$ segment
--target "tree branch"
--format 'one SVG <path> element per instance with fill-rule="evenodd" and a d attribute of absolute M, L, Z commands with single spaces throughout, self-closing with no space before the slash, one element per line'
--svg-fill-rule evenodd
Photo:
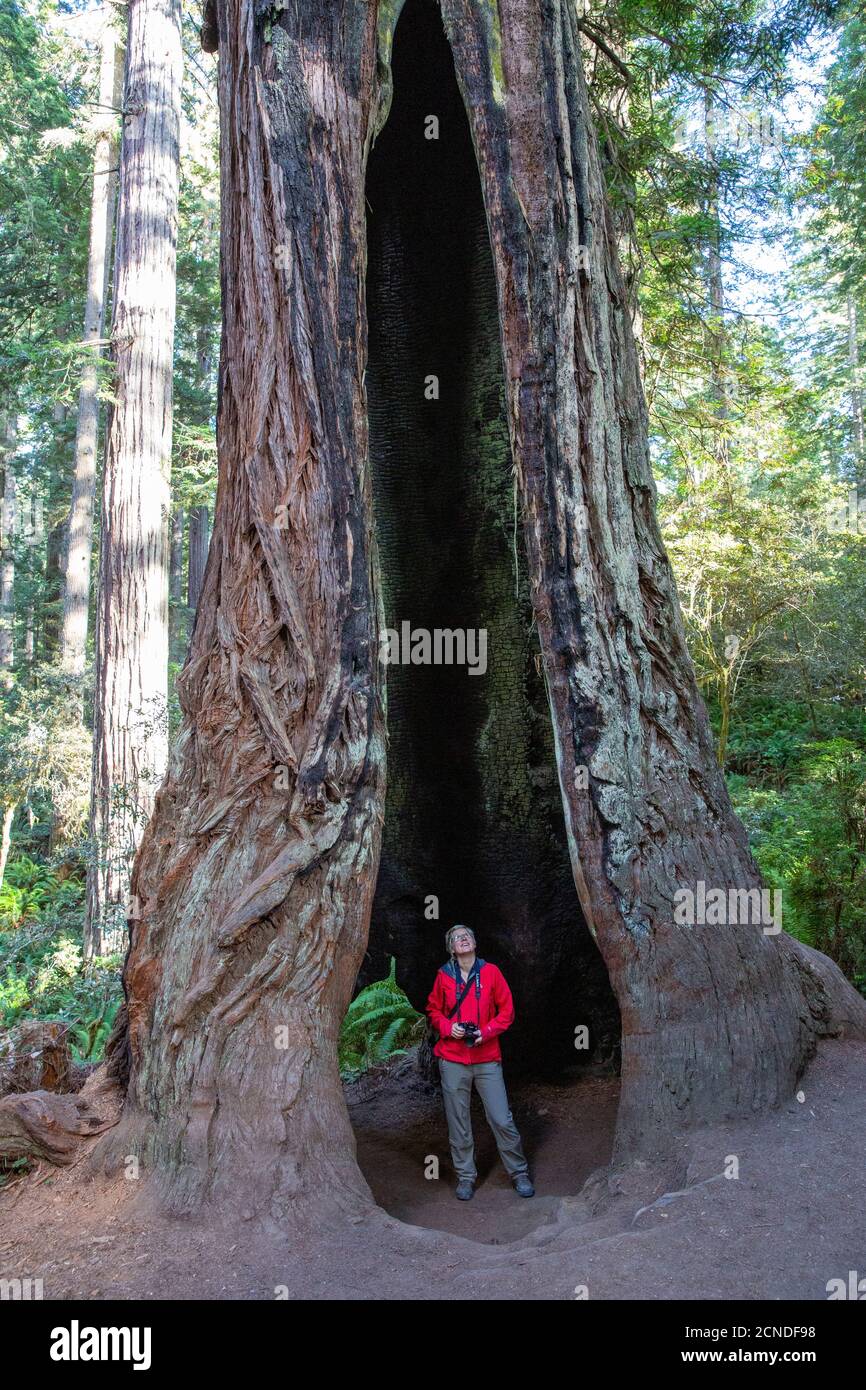
<path fill-rule="evenodd" d="M 634 79 L 630 70 L 623 61 L 609 45 L 593 25 L 584 19 L 577 19 L 577 28 L 588 37 L 604 55 L 616 68 L 622 76 L 627 85 L 631 85 Z"/>

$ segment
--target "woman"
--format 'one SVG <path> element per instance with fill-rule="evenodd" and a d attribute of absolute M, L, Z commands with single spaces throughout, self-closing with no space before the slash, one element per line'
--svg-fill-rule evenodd
<path fill-rule="evenodd" d="M 519 1134 L 511 1115 L 503 1075 L 499 1037 L 514 1021 L 513 997 L 499 968 L 477 957 L 475 934 L 463 925 L 453 926 L 445 937 L 450 960 L 439 969 L 426 1008 L 438 1040 L 433 1050 L 438 1059 L 453 1163 L 458 1179 L 456 1198 L 469 1201 L 473 1196 L 476 1176 L 470 1109 L 473 1082 L 477 1087 L 502 1160 L 518 1194 L 524 1198 L 535 1195 Z"/>

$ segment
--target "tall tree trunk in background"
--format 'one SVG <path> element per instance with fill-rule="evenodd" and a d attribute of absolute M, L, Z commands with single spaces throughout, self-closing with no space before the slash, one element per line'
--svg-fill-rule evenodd
<path fill-rule="evenodd" d="M 11 847 L 11 838 L 12 828 L 17 807 L 17 803 L 3 799 L 0 803 L 0 889 L 4 885 L 5 871 Z"/>
<path fill-rule="evenodd" d="M 710 170 L 710 182 L 706 210 L 708 223 L 706 280 L 709 318 L 705 331 L 705 352 L 710 368 L 710 391 L 712 403 L 712 451 L 718 470 L 723 473 L 727 470 L 729 459 L 728 431 L 730 414 L 725 359 L 727 340 L 724 318 L 724 287 L 721 253 L 721 225 L 719 209 L 720 183 L 717 149 L 716 108 L 711 91 L 704 89 L 704 123 L 706 154 Z M 694 481 L 699 485 L 703 477 L 699 472 Z"/>
<path fill-rule="evenodd" d="M 379 851 L 384 754 L 365 408 L 364 172 L 371 139 L 387 110 L 391 45 L 400 5 L 318 0 L 257 17 L 252 0 L 222 0 L 205 31 L 220 49 L 224 328 L 215 529 L 189 658 L 180 682 L 183 726 L 132 876 L 139 910 L 125 972 L 128 1023 L 113 1043 L 128 1042 L 129 1099 L 104 1158 L 141 1151 L 161 1169 L 160 1191 L 180 1210 L 212 1195 L 244 1208 L 321 1219 L 324 1205 L 359 1207 L 372 1201 L 358 1171 L 337 1068 L 336 1039 L 365 943 Z M 674 922 L 674 893 L 699 885 L 747 890 L 760 881 L 724 786 L 688 654 L 672 574 L 659 536 L 637 359 L 579 58 L 575 13 L 570 1 L 443 0 L 442 11 L 475 140 L 496 271 L 509 423 L 577 897 L 602 953 L 622 1010 L 623 1062 L 617 1157 L 663 1148 L 683 1125 L 752 1112 L 788 1097 L 821 1034 L 866 1030 L 866 1005 L 828 960 L 758 925 L 690 926 Z M 407 0 L 405 42 L 426 0 Z"/>
<path fill-rule="evenodd" d="M 862 476 L 866 452 L 866 436 L 864 430 L 863 392 L 860 386 L 858 329 L 856 300 L 850 292 L 846 297 L 848 338 L 848 357 L 853 440 L 858 468 Z"/>
<path fill-rule="evenodd" d="M 83 341 L 87 351 L 79 393 L 72 490 L 66 546 L 60 643 L 62 666 L 72 675 L 82 675 L 86 659 L 99 411 L 99 363 L 104 335 L 107 276 L 114 219 L 118 147 L 115 133 L 122 94 L 123 64 L 122 44 L 110 21 L 106 19 L 103 26 L 96 126 L 99 130 L 94 153 L 87 288 Z"/>
<path fill-rule="evenodd" d="M 14 596 L 15 572 L 16 488 L 14 457 L 17 435 L 14 415 L 0 418 L 0 448 L 2 452 L 3 475 L 2 494 L 0 498 L 0 685 L 6 690 L 11 690 L 14 661 Z M 11 834 L 17 803 L 13 794 L 6 788 L 0 788 L 0 888 L 2 886 L 11 845 Z"/>
<path fill-rule="evenodd" d="M 208 392 L 212 368 L 212 361 L 208 329 L 206 325 L 200 325 L 197 331 L 197 382 L 199 389 L 203 392 Z M 205 224 L 205 236 L 209 241 L 213 236 L 214 230 L 214 222 L 213 213 L 209 211 Z"/>
<path fill-rule="evenodd" d="M 176 508 L 172 515 L 171 524 L 169 570 L 169 648 L 170 658 L 173 662 L 182 663 L 186 645 L 186 626 L 183 601 L 183 562 L 185 518 L 183 508 Z"/>
<path fill-rule="evenodd" d="M 190 508 L 189 519 L 187 598 L 191 633 L 202 587 L 210 539 L 209 520 L 209 509 L 205 504 Z M 212 366 L 207 326 L 201 325 L 197 334 L 197 384 L 200 391 L 209 395 L 209 385 Z M 209 423 L 209 411 L 202 421 L 205 425 Z"/>
<path fill-rule="evenodd" d="M 35 498 L 31 495 L 26 498 L 22 511 L 22 540 L 27 567 L 26 578 L 26 592 L 24 632 L 24 653 L 31 680 L 36 651 L 35 558 L 35 549 L 37 540 L 41 539 L 41 509 L 37 507 Z"/>
<path fill-rule="evenodd" d="M 46 545 L 43 595 L 41 604 L 42 618 L 42 659 L 50 660 L 58 656 L 65 580 L 66 553 L 68 534 L 68 513 L 53 523 L 48 533 Z M 60 402 L 55 402 L 53 417 L 56 429 L 55 438 L 63 440 L 63 428 L 67 418 L 67 408 Z"/>
<path fill-rule="evenodd" d="M 62 604 L 64 557 L 67 527 L 67 519 L 61 519 L 49 530 L 46 548 L 42 629 L 42 650 L 45 659 L 50 659 L 58 653 L 60 633 L 60 608 Z"/>
<path fill-rule="evenodd" d="M 14 458 L 17 440 L 15 416 L 11 415 L 0 419 L 0 445 L 3 457 L 3 486 L 0 519 L 0 609 L 0 679 L 8 689 L 11 684 L 11 674 L 14 662 L 14 626 L 15 538 L 17 514 L 15 463 Z"/>
<path fill-rule="evenodd" d="M 115 263 L 112 338 L 115 367 L 114 405 L 107 442 L 104 472 L 97 617 L 91 829 L 94 859 L 88 873 L 85 949 L 88 956 L 120 949 L 124 936 L 131 857 L 143 833 L 167 759 L 168 551 L 179 141 L 182 64 L 180 0 L 131 0 L 128 12 L 127 55 Z"/>
<path fill-rule="evenodd" d="M 189 512 L 188 547 L 188 571 L 187 602 L 191 620 L 194 621 L 202 588 L 209 545 L 209 510 L 207 506 L 195 506 Z"/>

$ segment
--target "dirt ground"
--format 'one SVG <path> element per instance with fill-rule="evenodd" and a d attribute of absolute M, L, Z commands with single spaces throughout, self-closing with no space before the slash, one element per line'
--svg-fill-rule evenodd
<path fill-rule="evenodd" d="M 501 1164 L 478 1097 L 474 1092 L 472 1106 L 478 1176 L 475 1198 L 468 1204 L 454 1200 L 455 1177 L 451 1164 L 441 1095 L 420 1081 L 411 1061 L 349 1089 L 349 1108 L 357 1140 L 359 1164 L 379 1206 L 398 1220 L 493 1245 L 517 1240 L 554 1220 L 561 1199 L 577 1193 L 591 1173 L 610 1161 L 617 1110 L 619 1088 L 617 1079 L 565 1079 L 559 1084 L 526 1083 L 510 1086 L 511 1107 L 529 1159 L 538 1195 L 533 1200 L 521 1199 L 514 1192 Z M 426 1175 L 434 1169 L 429 1159 L 438 1160 L 438 1178 Z"/>
<path fill-rule="evenodd" d="M 538 1188 L 536 1199 L 519 1199 L 505 1179 L 481 1115 L 475 1119 L 480 1186 L 472 1203 L 456 1203 L 440 1101 L 405 1063 L 348 1090 L 360 1163 L 381 1209 L 336 1231 L 297 1237 L 250 1221 L 171 1221 L 153 1213 L 153 1192 L 120 1179 L 84 1179 L 82 1167 L 60 1171 L 46 1167 L 0 1191 L 0 1277 L 42 1277 L 45 1299 L 275 1299 L 399 1299 L 806 1299 L 825 1300 L 827 1281 L 866 1269 L 866 1044 L 848 1042 L 823 1043 L 795 1098 L 780 1109 L 746 1122 L 705 1128 L 690 1135 L 678 1161 L 663 1169 L 637 1164 L 621 1172 L 608 1169 L 618 1091 L 610 1077 L 515 1086 L 510 1095 Z M 723 1176 L 731 1155 L 739 1161 L 739 1178 Z M 427 1177 L 431 1157 L 439 1159 L 439 1178 Z"/>

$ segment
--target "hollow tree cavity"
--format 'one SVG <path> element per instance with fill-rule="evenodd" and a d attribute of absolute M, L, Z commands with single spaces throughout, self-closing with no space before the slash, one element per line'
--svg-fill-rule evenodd
<path fill-rule="evenodd" d="M 370 158 L 366 183 L 368 360 L 366 377 L 374 503 L 385 621 L 389 630 L 484 632 L 485 666 L 388 663 L 386 675 L 389 772 L 382 857 L 362 981 L 387 973 L 389 955 L 396 956 L 398 979 L 421 1009 L 443 955 L 443 930 L 457 920 L 472 924 L 483 952 L 503 967 L 516 997 L 517 1024 L 506 1040 L 510 1068 L 551 1069 L 579 1059 L 613 1055 L 620 1039 L 617 1008 L 599 951 L 588 932 L 575 890 L 558 782 L 550 715 L 532 609 L 509 438 L 494 268 L 475 152 L 438 4 L 409 0 L 397 25 L 392 58 L 393 98 Z M 575 1027 L 588 1026 L 590 1047 L 575 1051 Z"/>

